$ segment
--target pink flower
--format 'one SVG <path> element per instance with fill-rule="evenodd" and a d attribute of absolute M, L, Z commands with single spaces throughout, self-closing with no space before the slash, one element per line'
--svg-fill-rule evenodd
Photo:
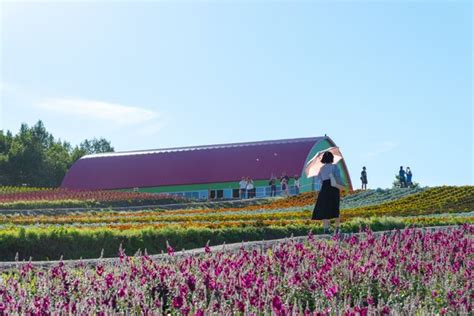
<path fill-rule="evenodd" d="M 392 276 L 390 279 L 390 280 L 392 284 L 392 285 L 396 286 L 396 287 L 400 285 L 400 280 L 397 276 L 393 275 Z"/>
<path fill-rule="evenodd" d="M 241 301 L 237 301 L 237 304 L 236 304 L 239 311 L 243 313 L 245 312 L 245 304 Z"/>
<path fill-rule="evenodd" d="M 188 286 L 191 291 L 194 291 L 196 287 L 196 279 L 193 275 L 189 275 L 187 278 L 186 282 Z"/>
<path fill-rule="evenodd" d="M 203 310 L 199 309 L 194 313 L 194 316 L 203 316 L 205 315 Z"/>
<path fill-rule="evenodd" d="M 126 294 L 126 290 L 123 286 L 118 292 L 118 296 L 120 297 L 124 297 Z"/>
<path fill-rule="evenodd" d="M 106 280 L 105 278 L 107 288 L 113 287 L 112 286 L 114 282 L 114 278 L 113 274 L 109 273 L 106 277 Z"/>
<path fill-rule="evenodd" d="M 276 295 L 278 296 L 274 296 L 272 300 L 272 307 L 274 312 L 279 313 L 283 310 L 283 303 L 280 297 L 280 296 Z"/>
<path fill-rule="evenodd" d="M 381 311 L 381 315 L 385 316 L 386 315 L 390 315 L 390 308 L 388 306 L 384 306 Z"/>
<path fill-rule="evenodd" d="M 168 243 L 167 241 L 167 251 L 168 255 L 173 256 L 174 254 L 174 250 Z"/>
<path fill-rule="evenodd" d="M 102 265 L 98 265 L 96 268 L 96 271 L 97 275 L 101 276 L 102 275 L 104 271 L 104 267 Z"/>
<path fill-rule="evenodd" d="M 297 251 L 303 251 L 304 249 L 304 247 L 302 243 L 296 243 L 295 247 Z"/>
<path fill-rule="evenodd" d="M 335 297 L 338 292 L 338 286 L 336 284 L 331 287 L 325 290 L 325 294 L 328 299 L 333 299 L 331 298 Z"/>
<path fill-rule="evenodd" d="M 183 298 L 182 296 L 178 296 L 174 298 L 173 299 L 172 303 L 174 308 L 179 309 L 183 306 L 184 300 L 183 302 Z"/>

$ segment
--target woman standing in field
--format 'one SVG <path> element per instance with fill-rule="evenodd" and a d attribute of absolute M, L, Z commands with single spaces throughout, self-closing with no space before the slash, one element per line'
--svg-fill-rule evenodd
<path fill-rule="evenodd" d="M 340 184 L 342 183 L 338 168 L 333 162 L 334 160 L 334 155 L 330 152 L 325 152 L 321 160 L 324 165 L 322 167 L 317 177 L 318 177 L 322 185 L 313 211 L 312 218 L 314 220 L 323 220 L 324 234 L 329 233 L 329 220 L 334 218 L 336 227 L 335 233 L 339 233 L 340 219 L 340 191 L 345 188 Z"/>

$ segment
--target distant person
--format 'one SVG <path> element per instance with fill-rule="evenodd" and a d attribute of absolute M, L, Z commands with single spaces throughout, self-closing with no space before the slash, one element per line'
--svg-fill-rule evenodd
<path fill-rule="evenodd" d="M 404 169 L 403 170 L 403 166 L 400 166 L 399 175 L 400 187 L 402 188 L 406 187 L 407 182 L 406 181 L 406 173 Z"/>
<path fill-rule="evenodd" d="M 300 177 L 297 175 L 294 176 L 294 177 L 295 195 L 299 195 L 300 193 Z"/>
<path fill-rule="evenodd" d="M 362 171 L 361 173 L 361 177 L 360 177 L 362 184 L 362 185 L 361 189 L 363 190 L 367 190 L 367 182 L 368 184 L 367 178 L 367 174 L 366 167 L 364 166 Z"/>
<path fill-rule="evenodd" d="M 247 186 L 247 182 L 245 177 L 242 177 L 241 181 L 239 182 L 240 194 L 240 199 L 244 199 L 246 196 Z"/>
<path fill-rule="evenodd" d="M 273 175 L 270 179 L 269 183 L 270 189 L 271 190 L 270 195 L 271 197 L 275 197 L 276 195 L 277 188 L 276 185 L 276 179 Z"/>
<path fill-rule="evenodd" d="M 289 179 L 290 180 L 286 172 L 283 172 L 282 175 L 281 179 L 285 178 L 286 182 L 289 183 Z"/>
<path fill-rule="evenodd" d="M 288 187 L 288 181 L 286 177 L 282 177 L 281 180 L 281 187 L 282 195 L 287 196 L 289 196 Z"/>
<path fill-rule="evenodd" d="M 407 167 L 406 170 L 406 182 L 407 186 L 411 188 L 412 186 L 413 188 L 412 177 L 412 173 L 410 167 Z"/>
<path fill-rule="evenodd" d="M 344 189 L 340 175 L 339 170 L 335 164 L 333 164 L 334 160 L 334 155 L 330 152 L 325 152 L 322 157 L 321 161 L 323 165 L 317 177 L 322 184 L 312 215 L 312 220 L 323 220 L 323 226 L 325 234 L 329 233 L 329 220 L 334 218 L 336 222 L 336 228 L 335 233 L 339 234 L 340 218 L 340 191 Z"/>
<path fill-rule="evenodd" d="M 247 177 L 247 184 L 246 188 L 247 192 L 247 197 L 250 198 L 254 198 L 255 196 L 255 190 L 254 186 L 253 181 L 250 177 Z"/>

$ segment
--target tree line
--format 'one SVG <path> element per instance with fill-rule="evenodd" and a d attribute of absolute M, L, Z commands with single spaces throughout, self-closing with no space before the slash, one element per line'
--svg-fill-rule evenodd
<path fill-rule="evenodd" d="M 103 138 L 97 139 L 85 140 L 78 145 L 72 146 L 69 142 L 54 138 L 52 134 L 47 131 L 41 119 L 35 125 L 30 127 L 26 124 L 22 124 L 18 133 L 14 135 L 9 131 L 0 130 L 0 185 L 5 186 L 16 186 L 55 187 L 59 186 L 68 169 L 81 157 L 88 154 L 108 152 L 113 152 L 114 148 L 111 146 L 111 142 Z"/>

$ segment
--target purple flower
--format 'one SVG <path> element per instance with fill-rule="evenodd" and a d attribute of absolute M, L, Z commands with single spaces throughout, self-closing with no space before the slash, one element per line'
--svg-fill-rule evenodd
<path fill-rule="evenodd" d="M 272 302 L 272 308 L 274 312 L 278 313 L 282 312 L 283 308 L 283 303 L 280 297 L 280 296 L 277 295 L 273 297 Z"/>
<path fill-rule="evenodd" d="M 196 288 L 196 279 L 193 275 L 189 275 L 187 278 L 186 283 L 188 286 L 190 290 L 190 291 L 194 291 Z"/>
<path fill-rule="evenodd" d="M 174 296 L 172 303 L 174 308 L 179 309 L 183 306 L 184 301 L 182 296 L 176 296 L 175 298 Z"/>
<path fill-rule="evenodd" d="M 96 271 L 97 275 L 102 276 L 102 275 L 104 271 L 104 267 L 102 265 L 98 265 L 96 268 Z"/>
<path fill-rule="evenodd" d="M 199 309 L 194 313 L 194 316 L 204 316 L 205 314 L 203 310 Z"/>
<path fill-rule="evenodd" d="M 106 277 L 105 282 L 106 280 L 106 287 L 108 288 L 112 287 L 112 286 L 114 282 L 114 278 L 113 274 L 109 273 Z"/>
<path fill-rule="evenodd" d="M 121 287 L 118 292 L 118 296 L 120 297 L 124 297 L 126 294 L 126 289 L 123 287 Z"/>

